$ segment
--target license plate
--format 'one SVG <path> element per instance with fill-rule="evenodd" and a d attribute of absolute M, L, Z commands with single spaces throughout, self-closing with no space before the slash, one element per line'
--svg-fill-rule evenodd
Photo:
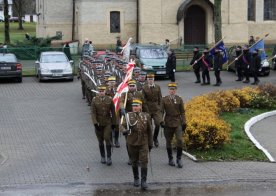
<path fill-rule="evenodd" d="M 157 71 L 156 74 L 166 74 L 166 71 Z"/>
<path fill-rule="evenodd" d="M 53 73 L 53 76 L 56 77 L 62 76 L 62 74 Z"/>
<path fill-rule="evenodd" d="M 11 67 L 1 67 L 1 70 L 11 70 Z"/>

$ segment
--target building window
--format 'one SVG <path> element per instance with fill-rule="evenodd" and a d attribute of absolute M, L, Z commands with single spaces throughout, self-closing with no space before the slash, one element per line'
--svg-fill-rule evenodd
<path fill-rule="evenodd" d="M 276 1 L 274 0 L 264 0 L 264 20 L 276 20 Z"/>
<path fill-rule="evenodd" d="M 255 10 L 256 6 L 256 0 L 248 0 L 248 21 L 255 21 L 255 17 L 256 9 Z"/>
<path fill-rule="evenodd" d="M 120 12 L 118 11 L 113 11 L 111 12 L 110 13 L 110 32 L 113 33 L 120 33 Z"/>

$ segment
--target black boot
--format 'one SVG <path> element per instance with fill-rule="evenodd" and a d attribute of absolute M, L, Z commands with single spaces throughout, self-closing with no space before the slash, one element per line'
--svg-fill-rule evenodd
<path fill-rule="evenodd" d="M 182 159 L 181 161 L 182 153 L 182 148 L 181 147 L 177 147 L 177 164 L 178 168 L 182 168 L 183 166 Z"/>
<path fill-rule="evenodd" d="M 141 189 L 145 190 L 148 188 L 147 181 L 146 183 L 147 179 L 147 168 L 141 168 Z"/>
<path fill-rule="evenodd" d="M 112 165 L 111 154 L 111 145 L 106 145 L 107 153 L 107 159 L 106 163 L 108 166 Z"/>
<path fill-rule="evenodd" d="M 114 133 L 115 142 L 114 143 L 116 148 L 119 148 L 120 146 L 120 144 L 118 140 L 119 138 L 119 131 L 117 130 L 115 130 Z"/>
<path fill-rule="evenodd" d="M 105 148 L 103 144 L 101 145 L 102 144 L 99 145 L 101 157 L 101 163 L 104 164 L 106 163 L 105 152 Z"/>
<path fill-rule="evenodd" d="M 159 145 L 158 138 L 157 140 L 159 133 L 159 131 L 160 127 L 158 126 L 156 126 L 154 130 L 153 142 L 154 142 L 155 147 L 158 147 Z"/>
<path fill-rule="evenodd" d="M 140 186 L 139 175 L 138 167 L 132 167 L 134 179 L 134 185 L 135 187 L 139 187 Z"/>
<path fill-rule="evenodd" d="M 169 161 L 169 165 L 171 166 L 175 166 L 175 163 L 173 159 L 172 152 L 172 148 L 167 148 L 168 157 Z"/>

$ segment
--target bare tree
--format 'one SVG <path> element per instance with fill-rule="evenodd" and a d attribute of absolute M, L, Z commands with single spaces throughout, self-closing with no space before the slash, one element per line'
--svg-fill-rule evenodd
<path fill-rule="evenodd" d="M 222 30 L 221 17 L 221 4 L 222 0 L 215 0 L 214 3 L 214 20 L 215 36 L 215 42 L 217 42 L 222 39 L 222 32 L 221 28 Z"/>
<path fill-rule="evenodd" d="M 4 29 L 5 35 L 5 44 L 10 44 L 10 40 L 9 27 L 9 20 L 8 5 L 9 7 L 8 2 L 8 0 L 7 0 L 2 1 L 4 2 L 4 16 L 5 30 Z"/>
<path fill-rule="evenodd" d="M 23 11 L 23 5 L 28 3 L 23 0 L 13 0 L 13 6 L 16 11 L 18 17 L 19 25 L 18 29 L 21 30 L 25 29 L 23 27 L 23 20 L 22 22 L 23 13 L 24 9 Z"/>

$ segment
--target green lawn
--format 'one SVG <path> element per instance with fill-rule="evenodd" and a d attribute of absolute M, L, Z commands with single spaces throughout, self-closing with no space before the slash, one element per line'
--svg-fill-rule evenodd
<path fill-rule="evenodd" d="M 36 23 L 32 23 L 26 22 L 24 23 L 23 24 L 24 30 L 18 30 L 18 23 L 10 23 L 10 35 L 11 43 L 16 43 L 16 41 L 21 41 L 25 39 L 25 34 L 28 33 L 32 36 L 35 36 L 36 34 Z M 0 24 L 0 43 L 4 43 L 4 24 L 2 21 Z"/>
<path fill-rule="evenodd" d="M 226 144 L 220 149 L 213 149 L 202 151 L 191 150 L 191 153 L 195 155 L 199 160 L 222 161 L 232 161 L 239 160 L 243 161 L 247 160 L 254 161 L 268 161 L 267 157 L 259 150 L 258 150 L 248 138 L 244 130 L 244 126 L 245 122 L 249 120 L 252 117 L 262 113 L 267 112 L 267 110 L 255 109 L 251 109 L 247 112 L 226 112 L 221 115 L 222 119 L 229 123 L 231 126 L 231 142 Z"/>

